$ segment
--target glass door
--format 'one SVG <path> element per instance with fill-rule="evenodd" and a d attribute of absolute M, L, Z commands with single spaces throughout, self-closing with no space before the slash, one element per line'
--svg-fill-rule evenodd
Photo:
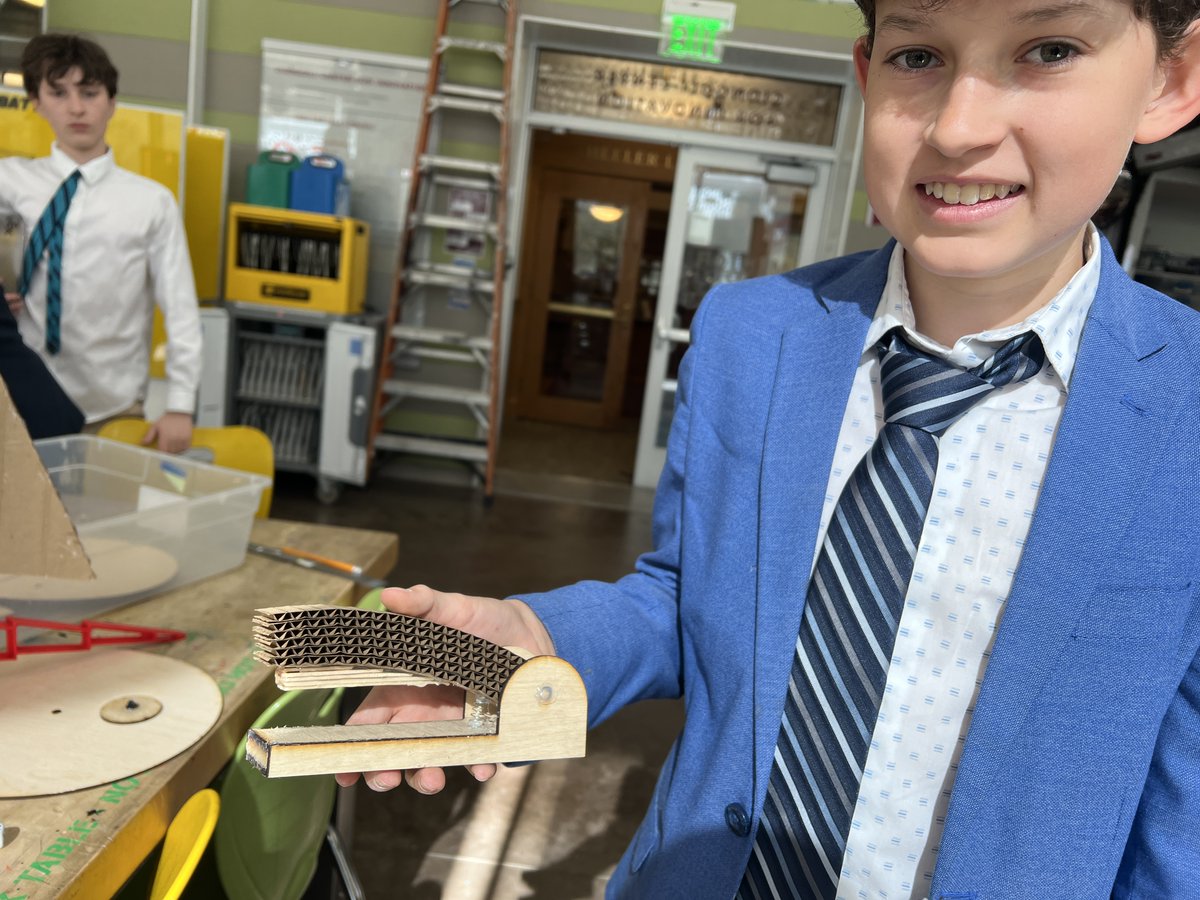
<path fill-rule="evenodd" d="M 521 300 L 528 304 L 526 346 L 532 349 L 520 365 L 519 414 L 525 418 L 596 427 L 610 427 L 620 418 L 631 337 L 640 287 L 641 254 L 650 194 L 650 183 L 550 170 L 540 184 L 536 227 L 527 237 L 547 259 L 536 268 L 529 295 Z"/>
<path fill-rule="evenodd" d="M 701 300 L 714 284 L 783 272 L 815 260 L 819 215 L 809 215 L 822 209 L 828 173 L 827 164 L 770 161 L 757 156 L 684 147 L 678 156 L 640 427 L 634 481 L 637 486 L 654 487 L 665 461 L 666 445 L 673 414 L 679 364 L 688 345 L 690 322 Z"/>

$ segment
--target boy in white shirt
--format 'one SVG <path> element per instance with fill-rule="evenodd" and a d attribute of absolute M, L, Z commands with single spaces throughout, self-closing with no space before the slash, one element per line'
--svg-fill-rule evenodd
<path fill-rule="evenodd" d="M 197 298 L 181 216 L 170 192 L 160 184 L 116 166 L 104 135 L 115 109 L 118 73 L 103 49 L 93 42 L 73 35 L 47 34 L 32 38 L 22 56 L 26 92 L 57 137 L 48 157 L 0 159 L 0 212 L 15 212 L 24 222 L 27 238 L 21 285 L 7 286 L 6 300 L 18 319 L 22 337 L 41 357 L 86 418 L 88 431 L 119 415 L 140 415 L 147 385 L 153 304 L 162 309 L 167 335 L 167 410 L 153 425 L 145 440 L 170 453 L 189 448 L 201 362 L 201 334 Z"/>

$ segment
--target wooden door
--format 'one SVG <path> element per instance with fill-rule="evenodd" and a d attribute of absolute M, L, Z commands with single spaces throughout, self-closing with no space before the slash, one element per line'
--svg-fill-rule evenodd
<path fill-rule="evenodd" d="M 647 182 L 555 170 L 541 170 L 537 187 L 535 213 L 524 235 L 525 288 L 520 299 L 524 359 L 520 361 L 517 413 L 523 418 L 596 427 L 612 427 L 620 417 L 639 282 L 639 270 L 650 190 Z"/>

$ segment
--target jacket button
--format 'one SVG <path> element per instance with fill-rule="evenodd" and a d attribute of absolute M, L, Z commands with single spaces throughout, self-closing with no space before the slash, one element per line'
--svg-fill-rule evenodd
<path fill-rule="evenodd" d="M 749 835 L 751 822 L 749 815 L 741 803 L 731 803 L 725 809 L 725 821 L 730 830 L 739 837 L 745 837 Z"/>

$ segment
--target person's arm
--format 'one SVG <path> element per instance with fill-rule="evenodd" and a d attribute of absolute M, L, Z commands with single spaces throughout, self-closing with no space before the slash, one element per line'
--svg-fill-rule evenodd
<path fill-rule="evenodd" d="M 589 725 L 594 725 L 634 699 L 679 696 L 682 676 L 682 648 L 678 617 L 678 567 L 684 476 L 694 354 L 690 350 L 683 362 L 665 470 L 656 493 L 654 523 L 656 549 L 637 560 L 636 572 L 612 584 L 589 580 L 554 591 L 500 600 L 442 593 L 421 585 L 406 591 L 384 591 L 382 600 L 389 609 L 465 630 L 503 646 L 518 646 L 537 653 L 552 653 L 570 662 L 583 677 L 588 693 Z M 461 715 L 463 700 L 461 690 L 438 687 L 417 688 L 385 686 L 373 688 L 347 724 L 370 724 L 447 719 Z M 445 784 L 444 771 L 432 768 L 406 772 L 390 771 L 364 773 L 366 785 L 376 791 L 390 790 L 404 781 L 421 793 L 437 793 Z M 495 765 L 467 767 L 479 781 L 492 777 Z M 342 786 L 355 783 L 358 773 L 335 776 Z"/>
<path fill-rule="evenodd" d="M 161 451 L 179 453 L 190 447 L 197 391 L 200 377 L 202 342 L 198 303 L 188 247 L 179 210 L 170 197 L 165 195 L 157 226 L 151 230 L 151 244 L 148 254 L 151 284 L 155 302 L 163 314 L 167 338 L 166 370 L 168 385 L 166 411 L 152 426 L 145 438 L 145 444 L 156 443 Z"/>
<path fill-rule="evenodd" d="M 1155 900 L 1195 895 L 1200 864 L 1200 658 L 1199 654 L 1191 663 L 1161 726 L 1155 752 L 1139 804 L 1113 893 L 1114 900 Z"/>
<path fill-rule="evenodd" d="M 587 686 L 589 726 L 595 726 L 626 705 L 641 700 L 679 697 L 683 689 L 683 639 L 680 600 L 685 500 L 690 439 L 706 392 L 705 376 L 721 367 L 725 361 L 710 346 L 719 348 L 721 339 L 708 337 L 718 288 L 703 301 L 691 325 L 692 341 L 680 365 L 665 464 L 656 489 L 653 516 L 653 550 L 639 557 L 633 573 L 612 584 L 588 581 L 542 594 L 519 594 L 544 623 L 560 655 L 579 671 Z"/>
<path fill-rule="evenodd" d="M 16 410 L 23 420 L 32 439 L 77 433 L 83 428 L 84 415 L 70 399 L 35 351 L 25 344 L 19 334 L 16 321 L 8 305 L 0 305 L 0 379 L 6 384 Z M 0 282 L 0 293 L 5 289 Z"/>

